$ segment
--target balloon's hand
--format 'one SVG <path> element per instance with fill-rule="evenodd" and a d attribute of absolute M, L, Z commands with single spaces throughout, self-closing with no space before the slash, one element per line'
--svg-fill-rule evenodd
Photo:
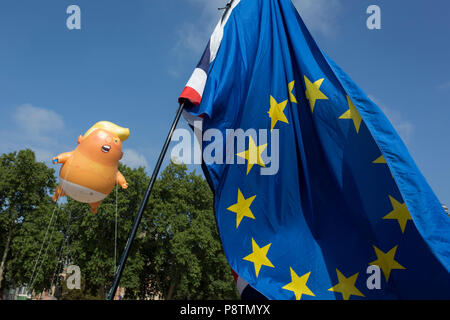
<path fill-rule="evenodd" d="M 128 184 L 125 178 L 120 171 L 117 171 L 116 179 L 116 183 L 118 184 L 123 188 L 121 189 L 126 189 L 128 188 Z"/>
<path fill-rule="evenodd" d="M 58 155 L 58 156 L 53 158 L 52 161 L 53 164 L 64 164 L 72 157 L 72 153 L 74 152 L 68 152 Z"/>

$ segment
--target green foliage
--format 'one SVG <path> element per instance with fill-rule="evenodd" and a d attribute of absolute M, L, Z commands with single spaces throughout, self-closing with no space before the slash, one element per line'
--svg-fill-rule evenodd
<path fill-rule="evenodd" d="M 0 255 L 0 289 L 2 288 L 5 271 L 9 269 L 8 276 L 19 283 L 23 283 L 26 277 L 32 274 L 28 271 L 24 271 L 25 267 L 29 266 L 33 257 L 37 254 L 36 243 L 42 236 L 45 221 L 49 213 L 53 211 L 55 206 L 51 202 L 48 194 L 54 190 L 56 181 L 53 169 L 49 169 L 44 163 L 36 162 L 34 152 L 28 149 L 7 154 L 0 155 L 0 223 L 2 231 L 2 243 Z"/>
<path fill-rule="evenodd" d="M 42 200 L 48 196 L 48 193 L 53 191 L 55 184 L 54 170 L 47 167 L 44 163 L 36 162 L 34 152 L 28 149 L 17 152 L 0 155 L 0 207 L 2 211 L 7 213 L 7 220 L 12 221 L 21 218 L 26 218 L 27 214 L 31 214 L 36 207 Z"/>
<path fill-rule="evenodd" d="M 53 169 L 49 169 L 45 164 L 36 162 L 32 151 L 26 150 L 0 156 L 0 259 L 8 246 L 8 253 L 5 257 L 4 266 L 7 282 L 16 285 L 29 284 L 33 274 L 33 286 L 37 293 L 57 282 L 64 265 L 75 264 L 81 269 L 81 290 L 68 290 L 63 280 L 61 299 L 104 299 L 112 283 L 115 270 L 120 258 L 149 180 L 143 168 L 132 169 L 120 164 L 120 169 L 130 186 L 126 190 L 116 189 L 104 200 L 96 215 L 91 213 L 89 206 L 69 199 L 56 206 L 48 196 L 54 192 L 56 181 Z M 162 298 L 167 299 L 234 299 L 238 298 L 232 278 L 231 271 L 224 256 L 216 226 L 212 205 L 212 195 L 205 180 L 194 172 L 188 172 L 186 166 L 169 164 L 158 178 L 125 267 L 120 286 L 126 288 L 126 299 Z M 117 214 L 117 247 L 115 242 Z"/>
<path fill-rule="evenodd" d="M 124 247 L 142 196 L 148 182 L 148 178 L 142 168 L 133 170 L 120 164 L 120 169 L 130 185 L 127 190 L 114 190 L 103 202 L 96 215 L 92 214 L 88 205 L 69 199 L 63 210 L 69 212 L 72 220 L 67 232 L 70 240 L 67 251 L 71 261 L 80 267 L 86 284 L 85 289 L 88 294 L 93 295 L 99 294 L 102 299 L 106 298 L 107 291 L 112 282 L 116 266 L 115 255 L 115 221 L 117 213 L 117 264 Z M 128 288 L 134 288 L 139 286 L 138 274 L 142 271 L 143 261 L 139 248 L 139 239 L 136 239 L 122 277 L 121 285 Z M 117 200 L 117 211 L 116 210 L 116 198 Z"/>
<path fill-rule="evenodd" d="M 63 229 L 67 222 L 67 218 L 62 210 L 58 209 L 49 198 L 35 209 L 33 214 L 23 221 L 20 228 L 16 232 L 11 245 L 11 254 L 7 264 L 7 279 L 13 279 L 16 284 L 24 285 L 26 284 L 31 285 L 39 292 L 50 286 L 58 262 L 59 250 L 64 238 Z"/>
<path fill-rule="evenodd" d="M 186 166 L 171 164 L 164 170 L 155 186 L 143 226 L 146 236 L 143 240 L 144 253 L 146 258 L 146 267 L 149 271 L 145 273 L 150 279 L 142 279 L 142 283 L 150 283 L 147 294 L 161 293 L 165 299 L 231 299 L 237 297 L 232 281 L 231 271 L 224 256 L 217 231 L 212 208 L 212 195 L 205 180 L 193 172 L 188 174 Z"/>

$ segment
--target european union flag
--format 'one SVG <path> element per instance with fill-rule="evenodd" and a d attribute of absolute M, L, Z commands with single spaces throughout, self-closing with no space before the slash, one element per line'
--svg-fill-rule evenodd
<path fill-rule="evenodd" d="M 450 299 L 450 220 L 411 157 L 401 139 L 383 113 L 343 71 L 319 49 L 290 0 L 234 0 L 216 28 L 201 60 L 180 98 L 188 102 L 185 115 L 188 120 L 201 119 L 204 133 L 213 128 L 227 137 L 241 130 L 248 133 L 242 145 L 226 142 L 221 150 L 216 140 L 203 144 L 204 151 L 215 145 L 215 156 L 223 152 L 227 161 L 205 161 L 203 167 L 214 194 L 214 205 L 217 223 L 226 256 L 233 270 L 259 292 L 272 299 Z"/>

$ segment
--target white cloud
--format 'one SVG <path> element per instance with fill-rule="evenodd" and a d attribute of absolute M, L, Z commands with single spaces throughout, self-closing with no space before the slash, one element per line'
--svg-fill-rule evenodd
<path fill-rule="evenodd" d="M 414 127 L 412 123 L 405 119 L 403 115 L 398 111 L 386 106 L 373 96 L 369 95 L 369 98 L 378 105 L 390 121 L 398 133 L 406 143 L 410 142 L 414 131 Z"/>
<path fill-rule="evenodd" d="M 50 163 L 51 159 L 61 153 L 60 150 L 55 150 L 53 151 L 49 149 L 33 147 L 29 147 L 34 151 L 36 158 L 36 160 L 39 161 L 44 162 L 48 165 L 50 165 Z"/>
<path fill-rule="evenodd" d="M 10 119 L 12 126 L 5 125 L 10 129 L 1 129 L 0 133 L 2 137 L 0 141 L 0 152 L 10 152 L 28 148 L 32 149 L 35 152 L 37 161 L 43 161 L 49 163 L 52 157 L 57 155 L 67 148 L 62 147 L 58 139 L 65 131 L 65 124 L 62 117 L 52 110 L 36 107 L 30 104 L 24 104 L 14 109 Z"/>
<path fill-rule="evenodd" d="M 49 143 L 53 143 L 53 137 L 55 133 L 64 130 L 65 125 L 62 117 L 55 112 L 51 110 L 35 107 L 30 104 L 25 104 L 17 108 L 13 115 L 13 120 L 16 125 L 18 132 L 26 141 L 40 143 L 40 144 Z"/>
<path fill-rule="evenodd" d="M 313 33 L 317 32 L 327 36 L 335 34 L 339 24 L 338 25 L 339 18 L 342 12 L 342 4 L 340 0 L 293 0 L 292 2 L 296 7 L 309 30 Z"/>
<path fill-rule="evenodd" d="M 76 143 L 76 137 L 73 138 L 74 145 L 67 147 L 61 143 L 61 137 L 66 135 L 67 127 L 61 115 L 49 109 L 36 107 L 30 104 L 25 104 L 13 109 L 9 122 L 8 130 L 4 129 L 0 129 L 0 135 L 3 137 L 0 140 L 0 153 L 16 151 L 29 148 L 35 152 L 37 161 L 43 161 L 49 165 L 52 158 L 63 152 L 71 151 Z M 132 149 L 125 149 L 122 162 L 132 168 L 144 167 L 148 168 L 148 163 L 145 156 Z"/>
<path fill-rule="evenodd" d="M 438 88 L 443 90 L 448 89 L 450 89 L 450 81 L 448 81 L 438 86 Z"/>
<path fill-rule="evenodd" d="M 76 137 L 73 138 L 74 145 L 68 147 L 61 142 L 61 138 L 67 135 L 67 128 L 62 116 L 52 110 L 33 106 L 30 104 L 25 104 L 13 109 L 9 119 L 1 119 L 0 124 L 9 129 L 0 129 L 0 136 L 3 136 L 0 140 L 0 153 L 16 151 L 29 148 L 35 152 L 37 161 L 43 161 L 49 165 L 52 158 L 63 152 L 71 151 L 76 144 Z M 145 157 L 133 149 L 125 149 L 122 162 L 131 168 L 144 167 L 148 168 L 148 163 Z"/>
<path fill-rule="evenodd" d="M 201 55 L 208 41 L 210 36 L 224 11 L 219 11 L 218 8 L 224 7 L 227 2 L 226 0 L 184 0 L 193 6 L 198 7 L 199 16 L 192 18 L 196 22 L 184 24 L 178 32 L 178 41 L 175 47 L 176 52 L 185 55 L 187 50 L 193 54 Z M 332 35 L 336 32 L 338 25 L 339 17 L 342 11 L 342 7 L 341 0 L 292 0 L 308 27 L 313 33 L 316 32 L 326 35 Z"/>
<path fill-rule="evenodd" d="M 147 168 L 149 167 L 146 159 L 145 156 L 137 152 L 136 150 L 132 149 L 125 149 L 124 151 L 123 149 L 124 155 L 121 161 L 124 164 L 132 168 L 144 167 Z"/>
<path fill-rule="evenodd" d="M 175 47 L 177 51 L 185 53 L 182 49 L 186 49 L 194 54 L 199 55 L 203 52 L 215 27 L 224 12 L 217 9 L 223 7 L 227 2 L 223 0 L 185 0 L 192 5 L 198 8 L 199 15 L 197 17 L 193 17 L 194 23 L 187 23 L 183 25 L 178 32 L 178 42 Z"/>

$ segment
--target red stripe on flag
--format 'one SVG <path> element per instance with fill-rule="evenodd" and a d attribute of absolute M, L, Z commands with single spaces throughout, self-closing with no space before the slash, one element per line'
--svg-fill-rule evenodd
<path fill-rule="evenodd" d="M 234 281 L 237 282 L 238 277 L 239 277 L 237 273 L 233 270 L 231 270 L 234 278 Z"/>
<path fill-rule="evenodd" d="M 190 87 L 186 86 L 181 94 L 179 98 L 179 100 L 180 104 L 182 99 L 186 99 L 190 101 L 192 104 L 196 105 L 200 105 L 202 97 L 200 95 L 196 90 Z"/>

